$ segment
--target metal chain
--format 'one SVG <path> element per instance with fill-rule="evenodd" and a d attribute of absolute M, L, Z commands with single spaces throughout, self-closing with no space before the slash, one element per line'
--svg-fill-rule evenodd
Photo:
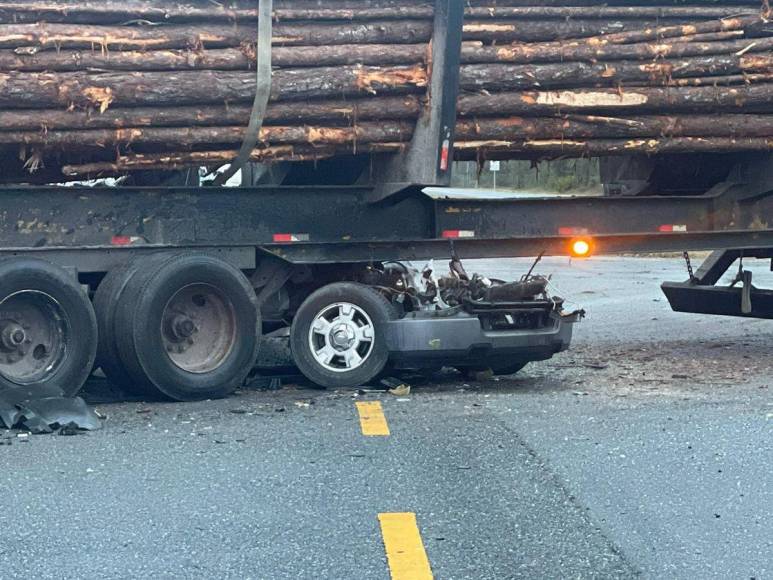
<path fill-rule="evenodd" d="M 684 251 L 683 254 L 689 276 L 690 282 L 695 282 L 696 280 L 688 251 Z"/>

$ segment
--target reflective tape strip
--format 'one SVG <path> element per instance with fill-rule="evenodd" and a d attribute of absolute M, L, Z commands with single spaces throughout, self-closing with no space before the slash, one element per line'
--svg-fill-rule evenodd
<path fill-rule="evenodd" d="M 681 224 L 666 224 L 659 226 L 658 231 L 663 232 L 687 232 L 688 230 L 687 225 Z"/>
<path fill-rule="evenodd" d="M 591 234 L 587 228 L 577 227 L 559 227 L 558 231 L 559 235 L 564 236 L 583 236 Z"/>
<path fill-rule="evenodd" d="M 475 232 L 470 230 L 443 230 L 442 237 L 446 239 L 472 238 L 475 238 Z"/>
<path fill-rule="evenodd" d="M 273 239 L 274 243 L 286 243 L 303 242 L 307 242 L 311 239 L 309 234 L 274 234 Z"/>

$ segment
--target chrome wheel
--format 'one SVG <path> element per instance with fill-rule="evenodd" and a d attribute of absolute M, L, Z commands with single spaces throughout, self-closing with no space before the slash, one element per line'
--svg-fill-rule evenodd
<path fill-rule="evenodd" d="M 198 374 L 208 373 L 220 367 L 228 357 L 234 347 L 237 337 L 237 325 L 233 304 L 215 287 L 205 284 L 192 284 L 181 289 L 171 298 L 164 309 L 161 328 L 164 346 L 169 357 L 176 366 L 185 371 Z"/>
<path fill-rule="evenodd" d="M 361 367 L 373 353 L 375 332 L 374 325 L 371 319 L 363 309 L 353 304 L 344 302 L 330 305 L 321 310 L 314 319 L 309 332 L 309 343 L 313 357 L 322 367 L 335 372 L 347 372 Z"/>
<path fill-rule="evenodd" d="M 60 304 L 52 297 L 44 292 L 28 290 L 9 295 L 0 305 L 0 372 L 7 380 L 24 385 L 43 381 L 56 372 L 65 358 L 66 346 L 70 332 L 70 324 Z"/>

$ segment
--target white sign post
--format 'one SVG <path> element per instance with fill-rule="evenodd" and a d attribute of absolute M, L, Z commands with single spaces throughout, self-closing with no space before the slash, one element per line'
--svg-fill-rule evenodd
<path fill-rule="evenodd" d="M 496 190 L 497 188 L 497 174 L 500 170 L 500 163 L 502 162 L 498 161 L 489 161 L 489 169 L 493 174 L 493 189 Z"/>

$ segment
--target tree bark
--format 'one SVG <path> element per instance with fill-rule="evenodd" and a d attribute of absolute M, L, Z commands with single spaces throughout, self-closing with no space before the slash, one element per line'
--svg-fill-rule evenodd
<path fill-rule="evenodd" d="M 38 21 L 80 23 L 120 23 L 127 20 L 138 19 L 164 22 L 219 21 L 254 21 L 259 17 L 254 3 L 240 3 L 230 6 L 213 3 L 208 4 L 191 2 L 138 2 L 134 0 L 123 1 L 48 2 L 41 0 L 31 0 L 27 2 L 0 2 L 0 22 L 33 22 Z M 566 5 L 516 6 L 493 5 L 490 1 L 487 6 L 466 7 L 465 13 L 468 18 L 479 19 L 649 19 L 653 20 L 675 18 L 703 19 L 722 18 L 755 11 L 758 7 L 740 8 L 736 6 L 706 6 L 697 11 L 694 7 L 674 6 L 577 6 Z M 273 16 L 277 21 L 316 20 L 357 21 L 379 19 L 413 19 L 432 18 L 434 8 L 431 2 L 339 2 L 332 0 L 326 3 L 276 2 Z"/>
<path fill-rule="evenodd" d="M 709 153 L 759 151 L 773 151 L 773 138 L 745 138 L 741 139 L 712 137 L 705 138 L 695 137 L 683 137 L 681 138 L 635 139 L 560 140 L 534 140 L 519 142 L 497 141 L 461 141 L 456 144 L 456 158 L 460 160 L 473 159 L 542 159 L 568 157 L 585 157 L 642 154 L 668 154 L 704 152 Z"/>
<path fill-rule="evenodd" d="M 752 85 L 733 87 L 696 87 L 668 88 L 646 87 L 620 89 L 576 89 L 560 91 L 533 91 L 459 96 L 458 111 L 460 117 L 511 115 L 546 115 L 570 112 L 609 112 L 613 114 L 652 111 L 684 112 L 739 111 L 746 109 L 762 109 L 773 110 L 773 84 Z"/>
<path fill-rule="evenodd" d="M 717 55 L 678 60 L 643 63 L 624 61 L 602 64 L 575 62 L 538 65 L 485 64 L 462 66 L 460 70 L 460 86 L 466 90 L 484 90 L 493 91 L 548 87 L 578 87 L 592 85 L 615 85 L 627 82 L 635 82 L 648 85 L 666 85 L 674 78 L 730 75 L 749 72 L 773 72 L 773 55 Z"/>
<path fill-rule="evenodd" d="M 34 73 L 0 74 L 0 108 L 68 108 L 72 106 L 105 110 L 112 106 L 139 106 L 190 105 L 252 102 L 255 91 L 254 73 L 206 71 L 187 71 L 181 72 L 113 73 L 88 74 L 84 73 Z M 322 67 L 315 69 L 287 69 L 276 71 L 273 77 L 271 100 L 276 101 L 415 92 L 428 84 L 426 71 L 422 66 L 408 67 Z"/>
<path fill-rule="evenodd" d="M 59 51 L 42 51 L 24 55 L 12 50 L 0 50 L 0 72 L 73 72 L 91 70 L 144 71 L 209 70 L 254 70 L 256 60 L 254 51 L 249 45 L 237 48 L 205 49 L 174 49 L 139 51 L 98 51 L 87 49 L 66 49 Z M 405 45 L 336 45 L 317 47 L 275 47 L 272 53 L 272 65 L 280 67 L 312 67 L 359 64 L 380 66 L 421 63 L 428 59 L 428 44 Z"/>
<path fill-rule="evenodd" d="M 158 154 L 136 154 L 119 157 L 116 161 L 63 166 L 62 173 L 69 177 L 99 177 L 121 175 L 132 171 L 184 169 L 193 166 L 217 166 L 232 161 L 239 152 L 234 150 L 217 150 L 213 151 L 173 152 Z M 375 143 L 371 144 L 350 144 L 345 147 L 284 145 L 253 150 L 250 161 L 265 163 L 287 161 L 313 161 L 336 156 L 363 153 L 374 153 L 397 152 L 405 148 L 405 143 Z"/>
<path fill-rule="evenodd" d="M 608 5 L 568 6 L 548 6 L 541 2 L 531 2 L 543 5 L 519 6 L 504 6 L 494 2 L 488 2 L 491 6 L 481 7 L 466 7 L 465 16 L 475 19 L 596 19 L 614 20 L 619 19 L 650 20 L 678 19 L 699 20 L 718 19 L 748 14 L 759 15 L 759 6 L 744 8 L 736 6 L 703 6 L 698 9 L 693 6 L 612 6 Z"/>
<path fill-rule="evenodd" d="M 638 116 L 622 118 L 598 116 L 526 117 L 489 118 L 457 122 L 456 137 L 462 141 L 490 140 L 509 141 L 528 139 L 615 139 L 649 137 L 768 137 L 773 135 L 773 115 L 733 114 L 727 115 Z"/>
<path fill-rule="evenodd" d="M 600 61 L 643 60 L 700 56 L 724 54 L 767 52 L 773 50 L 773 38 L 760 38 L 756 39 L 741 39 L 722 42 L 673 42 L 643 43 L 619 45 L 602 44 L 597 46 L 584 44 L 578 45 L 571 43 L 547 43 L 521 44 L 505 46 L 480 46 L 464 45 L 462 51 L 462 62 L 467 63 L 502 63 L 525 64 L 577 61 L 593 62 Z"/>
<path fill-rule="evenodd" d="M 205 22 L 220 21 L 253 23 L 258 19 L 257 1 L 225 4 L 212 2 L 146 1 L 128 0 L 121 2 L 111 0 L 74 2 L 31 0 L 25 2 L 0 2 L 0 23 L 35 22 L 39 21 L 77 23 L 112 23 L 119 24 L 128 20 L 147 20 L 167 23 L 201 21 Z M 381 19 L 397 20 L 404 19 L 433 19 L 434 5 L 428 2 L 343 2 L 332 0 L 324 4 L 297 2 L 275 2 L 274 19 L 279 22 L 301 20 L 363 21 Z"/>
<path fill-rule="evenodd" d="M 0 132 L 0 144 L 15 144 L 32 145 L 55 149 L 69 148 L 82 149 L 113 147 L 127 147 L 133 145 L 161 145 L 167 149 L 182 149 L 202 145 L 220 144 L 225 145 L 237 145 L 244 140 L 245 127 L 228 126 L 224 127 L 185 127 L 163 128 L 153 127 L 145 128 L 133 127 L 122 129 L 96 129 L 61 131 Z M 347 127 L 301 126 L 266 126 L 261 129 L 259 139 L 264 144 L 285 144 L 338 145 L 383 142 L 405 142 L 411 138 L 414 130 L 414 123 L 397 121 L 382 121 L 377 123 L 366 122 Z"/>
<path fill-rule="evenodd" d="M 648 26 L 635 30 L 582 39 L 574 42 L 596 45 L 601 44 L 626 44 L 655 41 L 667 38 L 691 36 L 699 34 L 713 33 L 738 30 L 753 31 L 765 26 L 768 21 L 758 15 L 753 16 L 745 16 L 678 25 L 668 25 Z"/>
<path fill-rule="evenodd" d="M 466 20 L 463 30 L 463 40 L 476 40 L 501 43 L 518 42 L 539 42 L 599 37 L 623 35 L 633 35 L 656 25 L 658 21 L 636 20 L 525 20 L 521 21 L 507 20 Z M 686 18 L 671 22 L 667 21 L 663 24 L 670 24 L 677 28 L 687 24 Z"/>
<path fill-rule="evenodd" d="M 142 50 L 176 48 L 200 48 L 235 47 L 255 42 L 256 31 L 254 26 L 202 25 L 174 25 L 159 27 L 140 27 L 37 23 L 33 24 L 12 24 L 0 25 L 0 48 L 28 49 L 97 48 L 104 50 Z M 347 44 L 410 44 L 428 42 L 432 36 L 433 22 L 425 20 L 407 20 L 403 21 L 367 21 L 354 26 L 343 26 L 339 23 L 309 23 L 275 24 L 273 32 L 273 45 L 323 46 Z"/>
<path fill-rule="evenodd" d="M 44 131 L 90 129 L 117 129 L 139 127 L 247 126 L 252 107 L 243 105 L 227 106 L 199 106 L 111 108 L 103 113 L 73 109 L 15 110 L 0 110 L 0 131 Z M 416 119 L 421 111 L 421 100 L 415 95 L 406 95 L 401 97 L 383 97 L 366 99 L 277 103 L 272 103 L 268 108 L 265 119 L 265 125 L 280 125 L 316 123 L 326 125 L 350 125 L 358 122 L 388 119 L 405 121 Z"/>

